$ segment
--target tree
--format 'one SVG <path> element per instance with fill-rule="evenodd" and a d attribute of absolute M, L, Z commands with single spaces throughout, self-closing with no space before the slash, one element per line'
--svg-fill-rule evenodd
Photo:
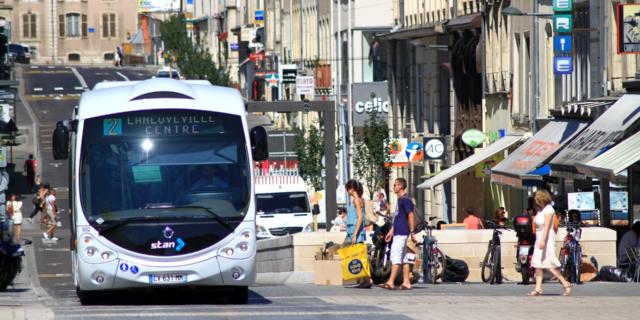
<path fill-rule="evenodd" d="M 201 41 L 191 39 L 187 35 L 185 20 L 184 15 L 180 15 L 172 16 L 169 20 L 162 22 L 160 28 L 161 38 L 165 46 L 165 50 L 176 64 L 182 74 L 188 79 L 204 79 L 208 80 L 215 85 L 229 86 L 231 83 L 229 76 L 228 71 L 217 67 L 213 61 L 213 58 L 207 49 L 203 49 Z"/>
<path fill-rule="evenodd" d="M 388 144 L 389 136 L 387 123 L 383 120 L 377 117 L 377 113 L 373 112 L 365 123 L 362 131 L 362 135 L 356 138 L 354 149 L 353 160 L 356 176 L 364 181 L 371 195 L 377 188 L 383 184 L 389 172 L 385 164 L 390 159 L 390 150 Z"/>
<path fill-rule="evenodd" d="M 316 190 L 320 190 L 323 188 L 322 165 L 322 159 L 324 152 L 323 138 L 318 128 L 312 125 L 308 130 L 296 128 L 293 130 L 296 134 L 293 147 L 298 157 L 300 174 L 304 180 L 310 182 Z"/>

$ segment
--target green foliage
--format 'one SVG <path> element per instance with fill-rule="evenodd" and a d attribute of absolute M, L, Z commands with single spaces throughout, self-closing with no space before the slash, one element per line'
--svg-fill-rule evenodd
<path fill-rule="evenodd" d="M 165 21 L 160 25 L 161 38 L 165 45 L 165 49 L 182 74 L 186 79 L 204 79 L 208 80 L 215 85 L 229 86 L 231 83 L 228 72 L 216 66 L 209 51 L 202 48 L 200 41 L 194 43 L 192 39 L 188 37 L 184 15 L 176 15 Z"/>
<path fill-rule="evenodd" d="M 389 171 L 385 166 L 385 162 L 388 162 L 390 157 L 390 150 L 387 142 L 389 138 L 388 131 L 388 126 L 386 122 L 378 118 L 374 111 L 365 123 L 362 131 L 362 135 L 355 138 L 355 142 L 353 160 L 355 172 L 358 178 L 363 179 L 369 191 L 374 192 L 379 186 L 383 185 Z"/>
<path fill-rule="evenodd" d="M 293 146 L 299 160 L 300 172 L 303 179 L 311 183 L 316 190 L 321 190 L 323 186 L 322 170 L 323 168 L 321 163 L 324 152 L 323 138 L 318 128 L 312 125 L 308 130 L 295 128 L 294 131 L 296 135 Z"/>

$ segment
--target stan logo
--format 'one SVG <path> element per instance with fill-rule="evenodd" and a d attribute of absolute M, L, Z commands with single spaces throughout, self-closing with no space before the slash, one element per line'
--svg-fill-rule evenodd
<path fill-rule="evenodd" d="M 354 259 L 349 262 L 348 267 L 350 273 L 356 275 L 363 271 L 363 266 L 362 262 L 358 259 Z"/>
<path fill-rule="evenodd" d="M 151 244 L 151 250 L 168 249 L 174 249 L 178 252 L 182 250 L 186 245 L 186 244 L 181 238 L 177 238 L 175 242 L 171 241 L 164 242 L 160 241 L 155 242 Z"/>

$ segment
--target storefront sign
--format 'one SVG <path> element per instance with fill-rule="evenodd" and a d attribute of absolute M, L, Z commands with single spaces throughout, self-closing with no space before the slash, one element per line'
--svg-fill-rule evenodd
<path fill-rule="evenodd" d="M 408 164 L 409 160 L 405 152 L 408 142 L 406 138 L 400 138 L 396 139 L 393 139 L 387 142 L 385 147 L 389 147 L 389 159 L 386 165 L 389 166 L 405 166 Z"/>
<path fill-rule="evenodd" d="M 484 143 L 485 136 L 483 132 L 479 130 L 475 129 L 468 129 L 463 133 L 462 137 L 462 141 L 467 145 L 473 148 L 475 148 L 482 145 L 483 141 Z"/>
<path fill-rule="evenodd" d="M 290 65 L 282 65 L 281 74 L 282 83 L 285 84 L 294 84 L 296 83 L 297 71 L 297 65 L 293 64 L 288 64 Z"/>
<path fill-rule="evenodd" d="M 149 13 L 153 12 L 157 13 L 168 12 L 176 12 L 180 10 L 180 4 L 179 0 L 137 0 L 137 11 L 141 13 Z"/>
<path fill-rule="evenodd" d="M 553 11 L 556 12 L 571 12 L 572 10 L 572 4 L 573 0 L 554 0 L 553 3 Z"/>
<path fill-rule="evenodd" d="M 423 160 L 424 158 L 424 153 L 423 146 L 421 143 L 417 142 L 409 142 L 405 150 L 405 154 L 407 158 L 410 162 L 418 162 Z"/>
<path fill-rule="evenodd" d="M 370 82 L 368 83 L 356 83 L 352 84 L 352 88 L 353 127 L 363 127 L 372 114 L 375 113 L 378 119 L 388 123 L 390 102 L 388 91 L 388 82 Z"/>
<path fill-rule="evenodd" d="M 315 90 L 315 77 L 311 76 L 300 76 L 296 77 L 296 93 L 299 95 L 313 95 Z"/>
<path fill-rule="evenodd" d="M 624 54 L 629 53 L 640 53 L 640 4 L 621 4 L 617 6 L 618 49 L 618 53 Z"/>
<path fill-rule="evenodd" d="M 445 156 L 446 149 L 445 148 L 444 138 L 440 137 L 425 137 L 423 141 L 424 145 L 425 159 L 428 160 L 444 160 Z"/>

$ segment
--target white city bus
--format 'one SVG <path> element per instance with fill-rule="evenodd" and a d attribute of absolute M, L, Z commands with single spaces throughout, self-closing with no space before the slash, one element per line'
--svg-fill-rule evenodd
<path fill-rule="evenodd" d="M 169 79 L 151 79 L 139 82 L 111 82 L 98 84 L 94 90 L 84 93 L 70 121 L 58 123 L 53 135 L 54 159 L 70 159 L 70 195 L 72 239 L 71 250 L 73 281 L 82 304 L 91 303 L 101 291 L 120 289 L 181 286 L 216 287 L 232 291 L 229 297 L 234 303 L 247 303 L 249 287 L 255 280 L 256 235 L 255 230 L 255 197 L 252 161 L 267 159 L 266 133 L 261 126 L 248 131 L 243 100 L 235 89 L 211 86 L 207 81 L 181 81 Z"/>

